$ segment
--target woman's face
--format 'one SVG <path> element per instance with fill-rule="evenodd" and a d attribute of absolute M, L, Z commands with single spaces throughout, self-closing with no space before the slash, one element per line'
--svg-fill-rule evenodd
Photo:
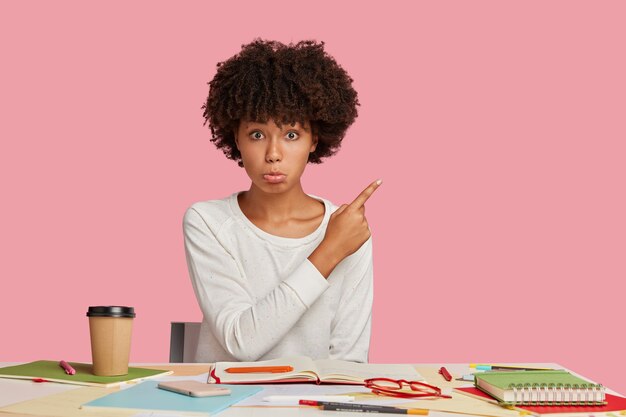
<path fill-rule="evenodd" d="M 304 126 L 297 122 L 293 125 L 284 124 L 279 128 L 271 118 L 267 123 L 259 123 L 242 120 L 235 135 L 237 147 L 241 154 L 244 167 L 253 184 L 262 190 L 269 193 L 277 193 L 286 191 L 295 185 L 299 185 L 301 176 L 308 162 L 309 153 L 315 150 L 317 143 L 317 138 L 313 136 L 309 121 L 305 122 Z"/>

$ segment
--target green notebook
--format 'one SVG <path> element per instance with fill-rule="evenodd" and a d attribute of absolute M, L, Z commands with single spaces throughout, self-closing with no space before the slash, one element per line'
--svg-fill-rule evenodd
<path fill-rule="evenodd" d="M 575 376 L 566 371 L 560 370 L 542 371 L 491 371 L 475 374 L 475 386 L 490 395 L 505 405 L 582 405 L 605 404 L 605 390 L 602 385 L 593 383 Z"/>
<path fill-rule="evenodd" d="M 52 382 L 59 382 L 80 385 L 109 387 L 130 381 L 137 381 L 152 377 L 170 374 L 173 372 L 171 371 L 141 368 L 129 367 L 127 375 L 110 377 L 98 376 L 92 374 L 92 364 L 68 362 L 76 371 L 76 375 L 69 375 L 65 373 L 64 369 L 60 367 L 58 361 L 53 361 L 41 360 L 20 365 L 5 367 L 0 369 L 0 377 L 5 378 L 30 379 L 36 379 L 40 378 Z"/>

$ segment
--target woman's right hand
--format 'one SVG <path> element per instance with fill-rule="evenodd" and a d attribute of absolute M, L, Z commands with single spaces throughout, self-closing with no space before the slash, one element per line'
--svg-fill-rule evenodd
<path fill-rule="evenodd" d="M 341 205 L 330 217 L 324 238 L 316 250 L 308 258 L 327 279 L 335 266 L 345 258 L 354 253 L 368 240 L 371 234 L 365 215 L 365 203 L 381 184 L 382 180 L 377 180 L 360 193 L 352 203 Z"/>

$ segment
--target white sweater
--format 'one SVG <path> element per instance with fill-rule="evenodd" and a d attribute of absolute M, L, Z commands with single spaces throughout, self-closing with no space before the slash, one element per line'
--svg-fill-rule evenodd
<path fill-rule="evenodd" d="M 327 200 L 312 196 L 325 204 L 325 213 L 322 223 L 314 232 L 304 238 L 288 238 L 272 235 L 255 226 L 242 212 L 237 201 L 238 192 L 225 199 L 194 203 L 185 213 L 183 224 L 187 263 L 194 290 L 204 317 L 202 323 L 195 360 L 199 362 L 232 361 L 256 361 L 292 355 L 305 355 L 315 359 L 327 358 L 367 362 L 370 339 L 373 279 L 372 245 L 371 238 L 354 253 L 340 262 L 326 280 L 307 258 L 323 239 L 330 215 L 337 207 Z"/>

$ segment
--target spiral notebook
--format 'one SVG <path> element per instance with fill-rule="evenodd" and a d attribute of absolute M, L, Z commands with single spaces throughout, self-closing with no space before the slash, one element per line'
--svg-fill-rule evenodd
<path fill-rule="evenodd" d="M 527 405 L 505 406 L 521 412 L 525 414 L 530 414 L 543 417 L 586 417 L 602 415 L 611 415 L 604 413 L 616 412 L 617 415 L 626 415 L 626 398 L 606 393 L 606 404 L 597 405 L 532 405 L 534 406 Z M 498 404 L 498 401 L 481 390 L 474 387 L 461 387 L 452 389 L 456 392 L 477 399 L 494 404 Z"/>
<path fill-rule="evenodd" d="M 592 383 L 562 370 L 544 370 L 542 371 L 499 371 L 485 372 L 475 375 L 475 386 L 493 397 L 505 405 L 597 405 L 606 404 L 605 388 L 601 385 Z"/>

